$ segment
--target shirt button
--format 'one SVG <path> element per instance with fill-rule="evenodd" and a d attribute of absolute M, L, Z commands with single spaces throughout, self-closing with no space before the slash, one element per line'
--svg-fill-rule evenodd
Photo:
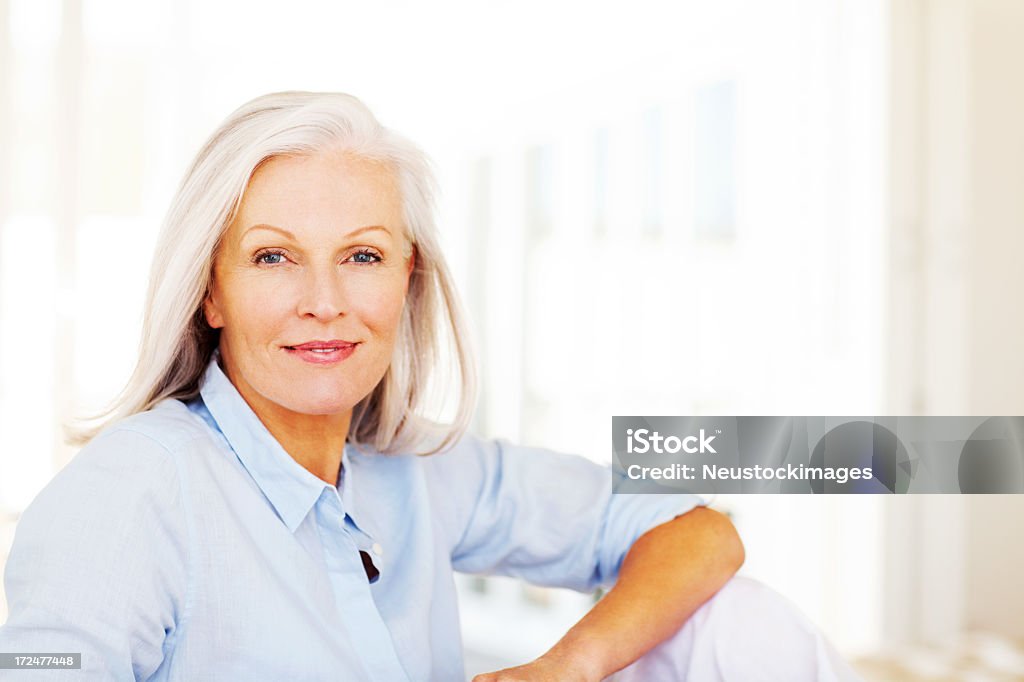
<path fill-rule="evenodd" d="M 372 546 L 372 551 L 376 556 L 381 557 L 383 552 L 383 548 L 380 543 L 375 542 Z"/>

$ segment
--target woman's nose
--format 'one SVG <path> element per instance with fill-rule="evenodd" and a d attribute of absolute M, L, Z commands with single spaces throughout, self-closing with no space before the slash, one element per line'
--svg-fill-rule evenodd
<path fill-rule="evenodd" d="M 309 266 L 301 283 L 302 290 L 299 299 L 297 312 L 301 316 L 313 316 L 327 321 L 345 313 L 346 305 L 343 278 L 336 265 Z"/>

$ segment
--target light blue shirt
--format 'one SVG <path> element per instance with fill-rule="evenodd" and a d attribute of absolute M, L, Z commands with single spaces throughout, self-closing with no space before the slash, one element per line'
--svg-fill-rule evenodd
<path fill-rule="evenodd" d="M 316 680 L 444 681 L 465 679 L 453 571 L 520 576 L 531 583 L 587 591 L 613 583 L 629 546 L 646 530 L 704 503 L 697 495 L 612 495 L 612 471 L 582 457 L 465 435 L 451 450 L 432 456 L 366 454 L 346 446 L 339 487 L 330 486 L 297 463 L 271 435 L 218 366 L 216 353 L 203 378 L 201 397 L 187 403 L 170 399 L 113 425 L 91 441 L 39 494 L 20 519 L 4 577 L 10 617 L 0 631 L 0 652 L 82 653 L 82 670 L 1 672 L 2 679 L 49 680 L 154 680 L 174 682 Z M 359 550 L 370 556 L 380 575 L 371 585 Z"/>

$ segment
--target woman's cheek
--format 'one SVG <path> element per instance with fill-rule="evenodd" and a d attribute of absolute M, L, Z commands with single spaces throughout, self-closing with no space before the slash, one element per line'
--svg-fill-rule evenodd
<path fill-rule="evenodd" d="M 388 282 L 361 282 L 354 292 L 353 304 L 358 307 L 361 317 L 367 326 L 377 329 L 380 333 L 393 332 L 401 316 L 405 298 L 403 282 L 394 278 L 389 278 Z"/>
<path fill-rule="evenodd" d="M 240 280 L 230 293 L 231 309 L 228 314 L 229 326 L 233 327 L 233 335 L 240 339 L 245 338 L 250 343 L 263 343 L 269 338 L 276 338 L 283 319 L 295 309 L 288 302 L 289 296 L 288 287 L 274 286 L 265 279 L 249 278 L 245 280 Z"/>

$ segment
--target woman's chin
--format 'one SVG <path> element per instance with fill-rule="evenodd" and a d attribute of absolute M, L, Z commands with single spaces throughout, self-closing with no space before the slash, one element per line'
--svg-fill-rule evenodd
<path fill-rule="evenodd" d="M 364 395 L 357 396 L 353 390 L 353 383 L 349 377 L 342 381 L 328 380 L 306 381 L 292 381 L 287 383 L 287 394 L 279 394 L 280 399 L 274 401 L 296 412 L 312 415 L 330 415 L 350 412 Z"/>
<path fill-rule="evenodd" d="M 349 413 L 358 401 L 350 393 L 350 386 L 340 387 L 335 386 L 311 385 L 300 382 L 295 382 L 288 387 L 287 393 L 272 391 L 264 392 L 265 397 L 292 412 L 309 415 L 331 415 Z"/>
<path fill-rule="evenodd" d="M 324 416 L 345 414 L 351 411 L 355 403 L 347 400 L 340 400 L 336 398 L 327 398 L 319 400 L 311 400 L 307 398 L 293 403 L 292 411 L 310 415 L 320 415 Z"/>

